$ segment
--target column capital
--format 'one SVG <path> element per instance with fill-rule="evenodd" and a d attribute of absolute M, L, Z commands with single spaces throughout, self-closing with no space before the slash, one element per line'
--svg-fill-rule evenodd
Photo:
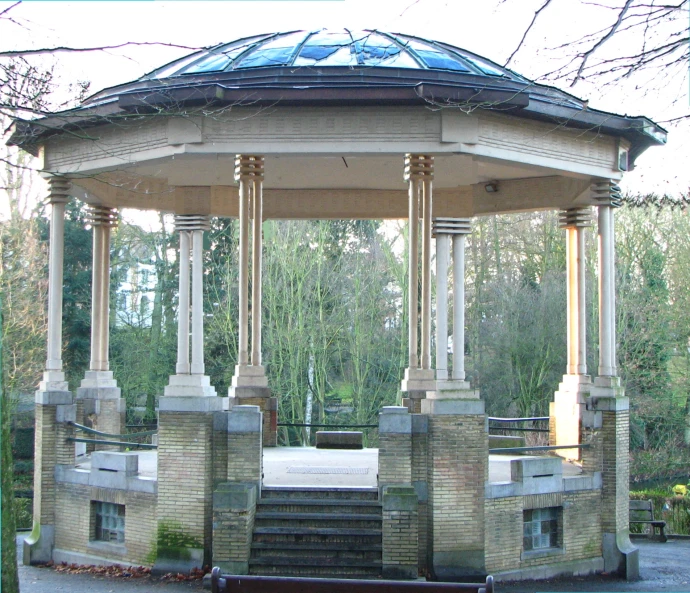
<path fill-rule="evenodd" d="M 63 177 L 53 176 L 48 179 L 49 190 L 49 194 L 46 199 L 46 202 L 50 204 L 61 203 L 67 203 L 70 198 L 72 185 L 69 179 Z"/>
<path fill-rule="evenodd" d="M 407 181 L 422 179 L 429 180 L 433 179 L 434 161 L 434 157 L 429 155 L 408 154 L 405 155 L 404 162 L 404 180 Z"/>
<path fill-rule="evenodd" d="M 459 218 L 437 217 L 433 219 L 433 226 L 432 231 L 435 239 L 438 235 L 466 235 L 471 234 L 472 230 L 471 218 Z"/>
<path fill-rule="evenodd" d="M 593 226 L 593 215 L 590 207 L 576 207 L 572 208 L 564 209 L 559 212 L 559 227 L 563 229 L 574 228 L 585 228 Z"/>
<path fill-rule="evenodd" d="M 593 203 L 599 206 L 608 206 L 616 208 L 620 207 L 622 204 L 622 198 L 621 189 L 614 180 L 608 179 L 593 182 L 590 189 L 590 196 Z"/>
<path fill-rule="evenodd" d="M 119 222 L 119 212 L 114 208 L 97 205 L 92 205 L 87 208 L 86 221 L 94 227 L 98 226 L 112 228 L 118 226 Z"/>
<path fill-rule="evenodd" d="M 178 215 L 175 215 L 175 230 L 178 232 L 182 232 L 205 231 L 210 229 L 210 218 L 208 215 L 194 214 L 182 214 Z"/>
<path fill-rule="evenodd" d="M 234 176 L 236 181 L 245 180 L 263 180 L 264 176 L 264 157 L 257 155 L 249 155 L 237 154 L 235 160 L 235 172 Z"/>

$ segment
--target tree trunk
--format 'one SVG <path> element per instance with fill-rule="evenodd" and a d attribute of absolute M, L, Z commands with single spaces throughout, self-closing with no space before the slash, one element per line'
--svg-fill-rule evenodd
<path fill-rule="evenodd" d="M 11 416 L 9 402 L 9 396 L 3 388 L 2 367 L 2 337 L 0 333 L 0 397 L 1 451 L 1 510 L 2 532 L 1 537 L 2 565 L 1 590 L 6 593 L 18 593 L 19 589 L 15 540 L 16 534 L 16 525 L 14 509 L 13 470 L 13 464 L 11 446 L 11 434 L 10 430 Z M 0 297 L 0 327 L 2 327 L 2 301 Z"/>

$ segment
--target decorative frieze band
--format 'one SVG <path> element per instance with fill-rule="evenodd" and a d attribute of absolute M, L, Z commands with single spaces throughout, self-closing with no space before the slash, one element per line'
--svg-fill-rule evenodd
<path fill-rule="evenodd" d="M 255 155 L 236 155 L 235 164 L 235 180 L 238 181 L 242 179 L 252 179 L 256 180 L 264 178 L 264 157 Z"/>
<path fill-rule="evenodd" d="M 67 179 L 60 177 L 52 177 L 48 179 L 49 189 L 49 194 L 46 200 L 48 204 L 59 203 L 65 203 L 69 201 L 71 189 L 71 182 Z"/>
<path fill-rule="evenodd" d="M 450 235 L 467 235 L 471 233 L 471 219 L 467 218 L 444 218 L 440 217 L 434 219 L 432 230 L 434 238 L 441 234 Z"/>
<path fill-rule="evenodd" d="M 561 210 L 559 214 L 559 227 L 563 229 L 572 228 L 582 228 L 591 227 L 593 223 L 592 213 L 590 208 L 583 208 L 572 208 Z"/>
<path fill-rule="evenodd" d="M 593 183 L 591 187 L 591 198 L 597 205 L 614 207 L 616 208 L 622 206 L 622 196 L 620 187 L 612 180 L 605 180 L 599 182 Z"/>
<path fill-rule="evenodd" d="M 199 231 L 197 230 L 205 231 L 210 229 L 210 217 L 207 215 L 175 215 L 175 230 L 179 232 L 186 231 L 186 232 Z"/>
<path fill-rule="evenodd" d="M 415 179 L 425 179 L 429 180 L 433 178 L 434 158 L 435 157 L 426 155 L 406 154 L 404 164 L 404 180 L 409 181 Z"/>
<path fill-rule="evenodd" d="M 119 222 L 119 216 L 116 209 L 102 206 L 90 206 L 87 211 L 86 217 L 86 221 L 93 226 L 100 226 L 112 228 L 117 226 Z"/>

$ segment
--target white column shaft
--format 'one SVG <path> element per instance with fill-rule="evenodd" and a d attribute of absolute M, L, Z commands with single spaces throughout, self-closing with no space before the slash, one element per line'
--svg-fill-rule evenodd
<path fill-rule="evenodd" d="M 615 265 L 615 208 L 609 208 L 609 231 L 608 235 L 609 247 L 609 254 L 608 261 L 610 285 L 609 297 L 610 299 L 610 314 L 611 318 L 610 323 L 611 328 L 610 333 L 611 367 L 613 376 L 617 376 L 616 330 L 616 306 L 615 283 L 616 278 Z"/>
<path fill-rule="evenodd" d="M 192 239 L 193 243 L 192 248 L 192 353 L 191 374 L 204 375 L 204 346 L 203 323 L 203 230 L 194 230 L 192 233 Z"/>
<path fill-rule="evenodd" d="M 425 179 L 422 183 L 422 197 L 423 203 L 422 228 L 422 318 L 421 331 L 422 335 L 421 346 L 421 365 L 423 369 L 431 369 L 431 248 L 432 226 L 432 182 Z"/>
<path fill-rule="evenodd" d="M 577 229 L 577 267 L 578 289 L 578 354 L 577 373 L 583 375 L 587 374 L 587 335 L 586 328 L 587 324 L 586 313 L 586 265 L 585 242 L 585 229 L 582 227 Z"/>
<path fill-rule="evenodd" d="M 577 259 L 578 255 L 577 240 L 578 233 L 576 227 L 567 227 L 566 232 L 567 287 L 567 374 L 577 374 L 579 349 L 579 309 L 578 264 Z"/>
<path fill-rule="evenodd" d="M 179 258 L 180 262 L 179 279 L 179 298 L 178 321 L 178 352 L 176 370 L 176 374 L 189 374 L 190 370 L 189 355 L 189 331 L 190 325 L 189 321 L 190 305 L 190 239 L 188 231 L 180 231 L 180 247 Z"/>
<path fill-rule="evenodd" d="M 52 208 L 50 228 L 49 267 L 49 289 L 48 322 L 47 357 L 46 370 L 62 371 L 61 351 L 62 347 L 62 319 L 63 285 L 64 221 L 65 202 L 52 202 Z"/>
<path fill-rule="evenodd" d="M 465 286 L 464 282 L 465 270 L 465 235 L 453 235 L 453 356 L 452 379 L 463 381 L 465 380 L 464 350 L 465 332 Z"/>
<path fill-rule="evenodd" d="M 102 225 L 94 224 L 92 227 L 93 238 L 92 261 L 92 285 L 91 330 L 91 351 L 90 370 L 95 371 L 101 371 L 101 336 L 102 326 L 101 322 L 102 310 L 102 296 L 103 286 L 102 282 L 103 278 L 102 274 L 103 258 L 103 231 L 104 229 Z"/>
<path fill-rule="evenodd" d="M 449 253 L 449 234 L 437 234 L 436 241 L 436 358 L 435 363 L 437 380 L 444 380 L 448 379 L 448 355 L 447 351 L 448 337 L 448 275 Z"/>
<path fill-rule="evenodd" d="M 409 261 L 408 280 L 408 310 L 409 368 L 414 369 L 418 368 L 419 363 L 418 354 L 418 252 L 419 216 L 419 185 L 416 179 L 410 179 L 409 184 L 409 205 L 408 222 L 409 246 L 408 257 Z"/>
<path fill-rule="evenodd" d="M 262 225 L 262 181 L 259 179 L 254 181 L 253 200 L 252 259 L 252 346 L 251 365 L 261 365 L 261 357 L 262 337 L 261 333 L 262 315 Z"/>
<path fill-rule="evenodd" d="M 612 345 L 614 329 L 613 322 L 612 297 L 613 283 L 611 262 L 613 257 L 612 246 L 610 239 L 611 227 L 610 223 L 611 207 L 603 205 L 598 207 L 599 257 L 599 366 L 598 375 L 603 376 L 612 376 L 614 371 L 613 366 L 613 360 Z"/>
<path fill-rule="evenodd" d="M 239 249 L 239 325 L 238 329 L 239 337 L 238 365 L 247 365 L 249 361 L 248 350 L 248 314 L 248 299 L 249 245 L 249 180 L 240 178 L 239 187 L 239 220 L 240 226 Z"/>

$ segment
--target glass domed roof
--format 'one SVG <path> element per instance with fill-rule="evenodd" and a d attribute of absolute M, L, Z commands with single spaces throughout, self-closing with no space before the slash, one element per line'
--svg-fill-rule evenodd
<path fill-rule="evenodd" d="M 274 67 L 307 68 L 313 67 L 380 68 L 395 68 L 425 70 L 437 70 L 522 81 L 526 80 L 511 71 L 472 53 L 450 45 L 406 35 L 369 30 L 352 31 L 345 29 L 337 31 L 323 29 L 314 31 L 297 31 L 260 35 L 242 39 L 200 51 L 155 70 L 140 80 L 150 80 Z"/>

